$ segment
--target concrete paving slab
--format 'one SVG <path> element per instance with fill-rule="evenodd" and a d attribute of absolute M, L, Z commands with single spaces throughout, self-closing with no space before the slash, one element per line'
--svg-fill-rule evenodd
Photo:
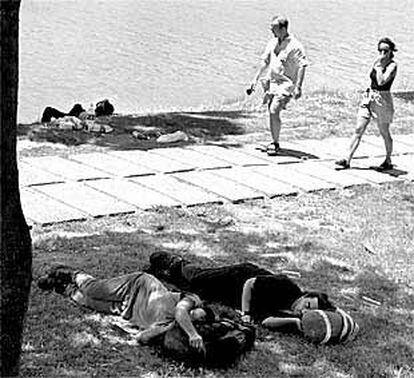
<path fill-rule="evenodd" d="M 111 151 L 107 153 L 113 155 L 119 158 L 130 161 L 135 164 L 139 164 L 145 166 L 148 170 L 148 174 L 154 174 L 159 172 L 168 173 L 186 171 L 190 170 L 195 169 L 195 166 L 190 163 L 182 163 L 178 161 L 173 160 L 167 157 L 163 157 L 158 155 L 153 154 L 150 152 L 138 150 L 130 150 L 126 151 Z"/>
<path fill-rule="evenodd" d="M 259 149 L 260 148 L 265 148 L 265 146 L 255 145 L 247 145 L 240 148 L 240 152 L 245 153 L 259 159 L 264 161 L 268 164 L 282 164 L 296 162 L 300 161 L 304 158 L 311 157 L 308 155 L 301 151 L 299 147 L 290 143 L 284 143 L 284 148 L 275 156 L 268 156 L 266 152 Z"/>
<path fill-rule="evenodd" d="M 52 173 L 63 177 L 68 180 L 72 180 L 76 181 L 80 180 L 102 178 L 109 177 L 110 175 L 102 170 L 96 169 L 87 165 L 81 164 L 76 161 L 71 160 L 56 156 L 46 156 L 44 157 L 38 157 L 30 159 L 30 164 L 38 168 Z"/>
<path fill-rule="evenodd" d="M 209 203 L 218 203 L 223 202 L 223 198 L 217 195 L 185 182 L 183 182 L 170 175 L 158 174 L 158 175 L 133 178 L 129 180 L 146 187 L 160 192 L 164 192 L 186 206 Z"/>
<path fill-rule="evenodd" d="M 410 147 L 412 152 L 414 153 L 414 134 L 408 134 L 404 135 L 400 134 L 401 135 L 393 135 L 393 139 L 394 139 L 397 141 L 409 146 Z"/>
<path fill-rule="evenodd" d="M 151 154 L 157 155 L 184 163 L 190 162 L 194 166 L 199 169 L 209 169 L 229 167 L 232 165 L 226 161 L 213 156 L 198 152 L 194 150 L 185 148 L 174 148 L 169 148 L 155 149 L 151 150 Z"/>
<path fill-rule="evenodd" d="M 333 183 L 340 187 L 349 187 L 355 185 L 367 184 L 371 184 L 370 181 L 360 176 L 356 176 L 351 174 L 349 170 L 343 170 L 339 171 L 335 169 L 335 166 L 333 162 L 303 162 L 305 163 L 292 165 L 291 168 L 298 172 L 305 174 L 310 175 L 319 179 Z"/>
<path fill-rule="evenodd" d="M 380 136 L 376 136 L 371 135 L 367 136 L 364 136 L 363 142 L 367 143 L 369 144 L 374 145 L 378 148 L 383 150 L 381 154 L 373 155 L 370 156 L 385 156 L 385 146 L 383 140 Z M 409 151 L 413 150 L 409 145 L 402 143 L 399 141 L 394 139 L 394 135 L 393 138 L 393 155 L 405 154 L 411 152 Z"/>
<path fill-rule="evenodd" d="M 380 184 L 388 182 L 399 181 L 404 180 L 403 178 L 395 177 L 388 174 L 384 172 L 378 172 L 371 167 L 377 166 L 381 164 L 382 160 L 377 158 L 375 159 L 356 159 L 351 161 L 351 169 L 346 170 L 348 174 L 361 177 L 373 183 Z"/>
<path fill-rule="evenodd" d="M 290 164 L 273 166 L 261 167 L 256 167 L 254 171 L 259 174 L 273 178 L 294 186 L 299 188 L 305 191 L 314 191 L 324 189 L 332 189 L 338 186 L 334 183 L 330 182 L 311 176 L 311 175 L 302 173 L 295 170 L 295 166 L 304 163 L 298 163 L 296 164 Z"/>
<path fill-rule="evenodd" d="M 329 146 L 321 140 L 311 139 L 307 139 L 305 140 L 296 140 L 291 144 L 294 144 L 298 150 L 305 154 L 305 153 L 311 156 L 315 156 L 317 159 L 324 160 L 331 160 L 336 158 L 340 155 L 340 151 L 336 148 Z"/>
<path fill-rule="evenodd" d="M 399 177 L 406 180 L 413 181 L 414 179 L 414 155 L 402 155 L 398 156 L 393 156 L 392 161 L 394 165 L 394 169 L 389 173 L 391 174 L 398 175 L 398 178 Z"/>
<path fill-rule="evenodd" d="M 67 221 L 78 220 L 87 218 L 87 214 L 79 210 L 45 195 L 33 188 L 21 188 L 20 193 L 23 212 L 29 223 L 33 222 L 39 224 L 46 224 L 57 223 Z"/>
<path fill-rule="evenodd" d="M 104 153 L 88 153 L 82 154 L 72 155 L 70 158 L 84 165 L 90 166 L 109 173 L 110 175 L 119 177 L 134 176 L 144 175 L 148 174 L 148 168 L 139 164 L 138 161 L 136 164 L 128 160 L 122 159 L 116 156 Z"/>
<path fill-rule="evenodd" d="M 286 195 L 298 193 L 298 188 L 270 177 L 255 173 L 256 167 L 234 167 L 236 168 L 219 170 L 211 172 L 222 177 L 250 187 L 259 192 L 263 192 L 267 196 L 271 198 L 280 195 Z"/>
<path fill-rule="evenodd" d="M 36 187 L 37 189 L 48 196 L 89 214 L 93 216 L 99 216 L 135 212 L 135 207 L 94 189 L 80 182 L 68 182 L 66 183 L 49 185 Z M 98 180 L 95 182 L 108 181 L 108 179 Z"/>
<path fill-rule="evenodd" d="M 174 174 L 175 177 L 181 180 L 195 185 L 212 192 L 233 202 L 237 202 L 246 199 L 263 198 L 264 194 L 244 185 L 241 185 L 232 181 L 219 176 L 213 173 L 214 171 L 200 171 L 196 172 L 187 172 Z"/>
<path fill-rule="evenodd" d="M 98 180 L 94 182 L 88 182 L 88 185 L 98 190 L 108 194 L 132 205 L 145 210 L 155 206 L 179 206 L 180 202 L 159 192 L 137 184 L 140 181 L 134 181 L 134 179 L 138 180 L 140 177 L 129 180 L 122 179 Z M 153 177 L 151 176 L 142 176 L 145 177 Z"/>
<path fill-rule="evenodd" d="M 392 135 L 393 141 L 393 154 L 414 154 L 414 136 L 413 134 L 409 134 L 407 135 Z"/>
<path fill-rule="evenodd" d="M 54 174 L 50 172 L 45 171 L 23 161 L 19 161 L 18 164 L 19 179 L 19 183 L 20 187 L 30 186 L 35 185 L 40 185 L 52 183 L 62 182 L 64 181 L 63 177 Z"/>
<path fill-rule="evenodd" d="M 237 166 L 246 166 L 265 165 L 269 163 L 267 161 L 259 158 L 247 153 L 241 149 L 235 148 L 227 148 L 218 146 L 210 145 L 204 145 L 200 146 L 192 146 L 188 148 L 200 153 L 205 154 L 211 156 L 218 157 L 223 160 L 227 161 L 230 165 Z"/>

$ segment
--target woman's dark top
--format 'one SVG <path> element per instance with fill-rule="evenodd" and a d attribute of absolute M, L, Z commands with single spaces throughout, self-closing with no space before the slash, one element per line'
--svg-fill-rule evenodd
<path fill-rule="evenodd" d="M 241 309 L 241 300 L 244 283 L 249 279 L 261 275 L 271 275 L 272 273 L 251 263 L 241 263 L 232 265 L 213 268 L 205 268 L 191 264 L 183 267 L 182 272 L 183 276 L 189 284 L 189 290 L 198 294 L 203 299 L 222 303 L 231 307 Z"/>
<path fill-rule="evenodd" d="M 371 84 L 370 88 L 374 90 L 381 91 L 390 91 L 392 85 L 395 78 L 395 76 L 390 80 L 384 84 L 383 85 L 379 85 L 377 81 L 376 72 L 373 68 L 370 74 Z M 383 74 L 389 64 L 393 63 L 393 61 L 390 61 L 382 70 Z"/>
<path fill-rule="evenodd" d="M 304 294 L 297 284 L 288 277 L 284 275 L 266 275 L 262 276 L 258 276 L 253 286 L 252 294 L 251 307 L 250 311 L 253 318 L 257 320 L 262 320 L 270 316 L 283 316 L 280 311 L 290 311 L 293 303 Z"/>

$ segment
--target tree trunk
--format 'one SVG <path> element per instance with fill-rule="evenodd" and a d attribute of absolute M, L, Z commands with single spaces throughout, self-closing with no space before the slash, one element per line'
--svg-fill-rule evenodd
<path fill-rule="evenodd" d="M 31 279 L 31 268 L 32 262 L 30 233 L 21 208 L 16 153 L 16 131 L 18 88 L 19 50 L 19 16 L 20 0 L 0 0 L 0 67 L 1 71 L 0 82 L 0 136 L 1 148 L 0 155 L 1 177 L 1 220 L 1 250 L 0 255 L 1 271 L 1 376 L 14 376 L 18 375 L 24 319 L 27 310 Z"/>

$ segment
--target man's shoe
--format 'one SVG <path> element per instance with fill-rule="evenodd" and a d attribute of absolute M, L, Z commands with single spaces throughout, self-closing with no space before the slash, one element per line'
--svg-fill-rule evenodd
<path fill-rule="evenodd" d="M 279 150 L 280 150 L 280 146 L 279 143 L 275 142 L 271 143 L 266 147 L 266 152 L 268 156 L 276 156 Z"/>
<path fill-rule="evenodd" d="M 38 287 L 43 290 L 50 291 L 55 291 L 56 293 L 63 294 L 69 284 L 75 284 L 74 277 L 77 271 L 69 266 L 61 265 L 51 267 L 48 273 L 38 279 Z"/>
<path fill-rule="evenodd" d="M 344 169 L 348 169 L 350 168 L 350 164 L 348 163 L 346 159 L 343 159 L 336 161 L 335 164 L 343 168 Z"/>

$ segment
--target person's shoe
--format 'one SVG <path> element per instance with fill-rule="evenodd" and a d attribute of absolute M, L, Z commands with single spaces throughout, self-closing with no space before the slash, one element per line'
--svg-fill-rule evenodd
<path fill-rule="evenodd" d="M 279 143 L 275 142 L 271 143 L 266 147 L 266 152 L 268 156 L 276 156 L 279 150 L 280 150 L 280 146 Z"/>
<path fill-rule="evenodd" d="M 384 171 L 393 169 L 393 165 L 392 163 L 388 161 L 384 161 L 379 167 L 378 165 L 378 170 L 380 171 Z"/>
<path fill-rule="evenodd" d="M 338 166 L 342 167 L 344 169 L 348 169 L 350 168 L 350 164 L 348 163 L 346 159 L 342 159 L 337 161 L 334 163 Z"/>
<path fill-rule="evenodd" d="M 78 271 L 68 266 L 62 265 L 51 267 L 48 273 L 38 279 L 38 287 L 43 290 L 50 291 L 55 291 L 56 293 L 63 294 L 68 285 L 75 284 L 74 277 Z"/>

